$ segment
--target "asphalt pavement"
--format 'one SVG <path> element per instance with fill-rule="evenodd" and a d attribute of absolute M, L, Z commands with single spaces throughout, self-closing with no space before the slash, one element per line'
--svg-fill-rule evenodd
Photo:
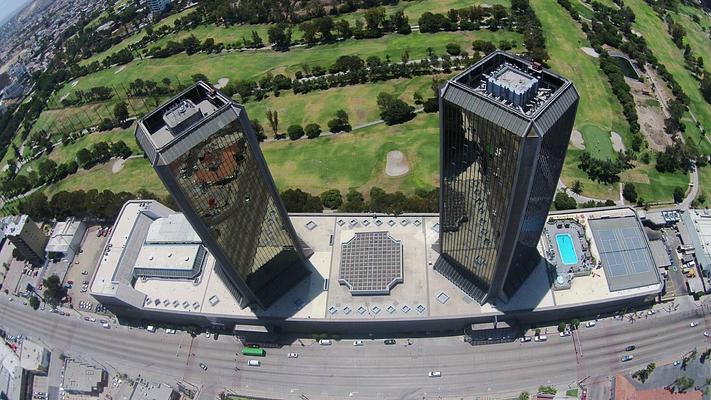
<path fill-rule="evenodd" d="M 593 328 L 581 328 L 577 333 L 580 346 L 574 346 L 572 337 L 563 338 L 551 333 L 547 342 L 512 343 L 474 346 L 464 343 L 462 337 L 416 338 L 410 346 L 404 339 L 389 347 L 380 340 L 364 339 L 364 346 L 353 346 L 351 340 L 334 341 L 332 346 L 322 346 L 309 339 L 278 349 L 268 349 L 259 367 L 247 366 L 247 358 L 240 354 L 241 346 L 230 336 L 222 335 L 218 341 L 200 336 L 192 340 L 187 334 L 168 335 L 163 332 L 152 333 L 120 326 L 104 329 L 98 324 L 71 317 L 33 311 L 4 297 L 0 302 L 0 326 L 10 332 L 39 338 L 56 352 L 83 357 L 132 375 L 163 382 L 186 381 L 201 387 L 199 399 L 212 399 L 221 391 L 274 398 L 334 399 L 339 398 L 370 399 L 395 399 L 450 398 L 477 395 L 499 396 L 534 390 L 540 385 L 549 384 L 564 388 L 626 370 L 633 371 L 651 362 L 661 364 L 675 360 L 695 346 L 702 350 L 709 345 L 703 335 L 705 329 L 711 329 L 711 320 L 706 322 L 699 307 L 691 303 L 674 312 L 660 311 L 652 316 L 621 320 L 603 319 Z M 634 360 L 622 363 L 620 358 L 628 344 L 635 344 Z M 428 378 L 428 371 L 441 371 L 441 378 Z M 701 322 L 695 329 L 688 326 L 692 319 Z M 287 358 L 289 352 L 298 352 L 298 358 Z M 204 363 L 209 371 L 203 371 L 198 363 Z"/>

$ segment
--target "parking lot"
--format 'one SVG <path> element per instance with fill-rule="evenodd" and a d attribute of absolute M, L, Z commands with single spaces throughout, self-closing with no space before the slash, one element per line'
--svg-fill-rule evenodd
<path fill-rule="evenodd" d="M 87 311 L 94 311 L 98 302 L 89 294 L 88 287 L 99 259 L 102 251 L 107 239 L 106 235 L 97 238 L 97 233 L 102 226 L 94 225 L 88 228 L 84 237 L 81 243 L 80 248 L 67 272 L 66 277 L 63 284 L 72 283 L 72 288 L 67 291 L 72 300 L 72 307 L 81 313 Z M 91 304 L 91 309 L 79 307 L 82 302 Z M 85 288 L 83 289 L 84 282 L 87 282 Z"/>

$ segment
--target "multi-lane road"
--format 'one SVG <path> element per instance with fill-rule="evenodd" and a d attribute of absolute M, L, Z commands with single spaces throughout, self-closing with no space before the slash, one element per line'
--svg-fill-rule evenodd
<path fill-rule="evenodd" d="M 218 341 L 201 336 L 192 340 L 187 334 L 170 335 L 117 326 L 110 329 L 73 317 L 34 311 L 5 297 L 0 302 L 0 326 L 9 332 L 39 338 L 54 351 L 90 358 L 135 377 L 139 374 L 150 379 L 169 381 L 182 380 L 201 386 L 200 399 L 210 399 L 223 390 L 272 398 L 316 399 L 347 398 L 362 399 L 385 398 L 411 399 L 486 396 L 494 397 L 533 389 L 546 384 L 566 387 L 625 370 L 634 370 L 651 362 L 659 364 L 673 361 L 695 347 L 702 350 L 711 345 L 703 335 L 704 330 L 711 329 L 711 319 L 705 320 L 700 308 L 692 304 L 673 312 L 661 311 L 651 317 L 634 320 L 600 320 L 595 328 L 581 328 L 577 333 L 580 346 L 574 346 L 572 337 L 561 338 L 549 328 L 548 342 L 511 343 L 475 346 L 464 343 L 461 337 L 417 338 L 409 346 L 406 340 L 398 340 L 396 345 L 385 346 L 382 340 L 364 340 L 364 346 L 353 346 L 352 340 L 334 341 L 331 346 L 322 346 L 311 340 L 296 341 L 292 346 L 268 350 L 259 367 L 248 367 L 244 356 L 238 354 L 241 347 L 232 337 L 222 335 Z M 636 344 L 633 361 L 620 362 L 626 345 Z M 441 378 L 428 378 L 428 371 L 441 371 Z M 699 327 L 688 327 L 691 320 L 699 321 Z M 298 358 L 287 358 L 289 352 L 298 352 Z M 202 362 L 209 368 L 205 372 L 198 366 Z"/>

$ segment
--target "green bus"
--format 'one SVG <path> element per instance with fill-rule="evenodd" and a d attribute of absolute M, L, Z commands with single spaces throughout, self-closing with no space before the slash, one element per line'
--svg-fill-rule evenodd
<path fill-rule="evenodd" d="M 244 347 L 242 351 L 242 354 L 246 356 L 253 356 L 264 357 L 266 353 L 265 350 L 259 347 Z"/>

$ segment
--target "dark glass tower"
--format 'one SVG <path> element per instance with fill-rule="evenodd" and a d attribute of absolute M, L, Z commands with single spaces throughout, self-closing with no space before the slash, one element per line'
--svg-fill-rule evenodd
<path fill-rule="evenodd" d="M 218 262 L 217 271 L 243 307 L 250 304 L 267 307 L 309 273 L 305 265 L 305 254 L 281 201 L 244 108 L 205 83 L 199 82 L 181 93 L 139 121 L 135 135 L 159 176 L 195 230 Z"/>
<path fill-rule="evenodd" d="M 534 269 L 540 258 L 536 248 L 554 196 L 574 122 L 579 97 L 572 83 L 538 65 L 503 52 L 494 52 L 448 82 L 440 93 L 441 161 L 440 234 L 441 260 L 435 268 L 480 302 L 501 300 L 507 302 Z"/>

